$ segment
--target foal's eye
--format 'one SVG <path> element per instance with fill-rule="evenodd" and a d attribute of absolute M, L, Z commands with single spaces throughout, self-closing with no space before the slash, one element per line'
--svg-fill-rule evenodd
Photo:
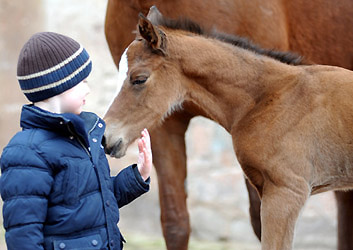
<path fill-rule="evenodd" d="M 137 78 L 133 80 L 131 79 L 132 84 L 134 85 L 138 85 L 143 84 L 147 81 L 148 77 L 144 76 L 141 76 L 137 77 Z"/>

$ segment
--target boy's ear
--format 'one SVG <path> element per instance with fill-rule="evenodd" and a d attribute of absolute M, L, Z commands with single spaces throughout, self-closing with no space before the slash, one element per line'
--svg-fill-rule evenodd
<path fill-rule="evenodd" d="M 142 13 L 139 13 L 138 30 L 140 35 L 146 40 L 148 44 L 153 50 L 161 52 L 164 56 L 166 53 L 166 36 L 164 32 L 157 27 L 152 24 Z"/>

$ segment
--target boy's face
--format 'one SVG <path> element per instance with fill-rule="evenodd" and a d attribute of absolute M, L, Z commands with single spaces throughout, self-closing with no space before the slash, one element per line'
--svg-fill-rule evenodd
<path fill-rule="evenodd" d="M 90 90 L 86 80 L 83 80 L 83 81 L 76 85 L 70 89 L 64 92 L 59 95 L 60 99 L 61 111 L 63 113 L 69 113 L 80 114 L 84 105 L 86 100 L 85 99 L 88 94 L 89 94 Z"/>

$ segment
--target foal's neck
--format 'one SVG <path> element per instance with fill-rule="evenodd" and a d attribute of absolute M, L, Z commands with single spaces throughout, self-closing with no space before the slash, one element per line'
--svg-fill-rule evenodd
<path fill-rule="evenodd" d="M 207 113 L 209 117 L 222 125 L 226 130 L 230 132 L 233 126 L 240 120 L 266 96 L 277 91 L 290 83 L 285 79 L 291 79 L 290 82 L 293 83 L 294 76 L 300 69 L 300 67 L 288 65 L 267 57 L 263 56 L 226 44 L 207 48 L 200 48 L 196 57 L 189 56 L 190 61 L 185 61 L 183 66 L 184 72 L 190 80 L 191 87 L 186 88 L 191 90 L 187 95 L 186 99 L 194 103 Z"/>

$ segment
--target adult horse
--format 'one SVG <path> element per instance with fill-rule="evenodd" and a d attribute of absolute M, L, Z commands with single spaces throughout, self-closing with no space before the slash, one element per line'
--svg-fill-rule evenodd
<path fill-rule="evenodd" d="M 292 66 L 264 55 L 263 51 L 251 46 L 247 47 L 243 42 L 232 37 L 214 33 L 205 33 L 193 22 L 177 22 L 164 18 L 152 9 L 150 21 L 140 14 L 137 39 L 130 44 L 127 53 L 129 71 L 121 90 L 105 117 L 107 122 L 106 147 L 113 155 L 119 155 L 137 136 L 142 127 L 153 128 L 186 102 L 191 103 L 225 128 L 232 136 L 234 149 L 242 169 L 261 197 L 262 249 L 266 250 L 283 249 L 291 249 L 296 220 L 309 195 L 331 190 L 346 190 L 353 189 L 353 118 L 353 72 L 342 68 L 318 65 L 308 66 Z"/>
<path fill-rule="evenodd" d="M 214 27 L 224 32 L 246 36 L 265 47 L 296 51 L 312 61 L 323 64 L 337 65 L 348 68 L 353 70 L 353 33 L 351 29 L 353 22 L 351 14 L 353 9 L 352 1 L 346 0 L 338 1 L 315 0 L 311 1 L 295 0 L 290 1 L 274 0 L 264 1 L 224 0 L 221 4 L 217 1 L 206 0 L 202 1 L 194 0 L 166 1 L 156 0 L 108 0 L 105 29 L 107 39 L 114 61 L 118 65 L 123 50 L 134 38 L 133 30 L 135 30 L 137 12 L 147 13 L 151 5 L 156 5 L 168 17 L 187 16 L 208 28 Z M 190 231 L 184 186 L 186 175 L 185 132 L 191 118 L 202 114 L 199 110 L 185 109 L 174 113 L 156 131 L 152 131 L 154 162 L 158 177 L 160 200 L 162 228 L 168 249 L 186 249 Z M 353 220 L 353 192 L 336 192 L 338 208 L 338 250 L 353 249 L 353 231 L 348 222 Z M 260 236 L 259 201 L 256 193 L 249 187 L 250 203 L 250 212 L 254 229 L 258 237 Z"/>

